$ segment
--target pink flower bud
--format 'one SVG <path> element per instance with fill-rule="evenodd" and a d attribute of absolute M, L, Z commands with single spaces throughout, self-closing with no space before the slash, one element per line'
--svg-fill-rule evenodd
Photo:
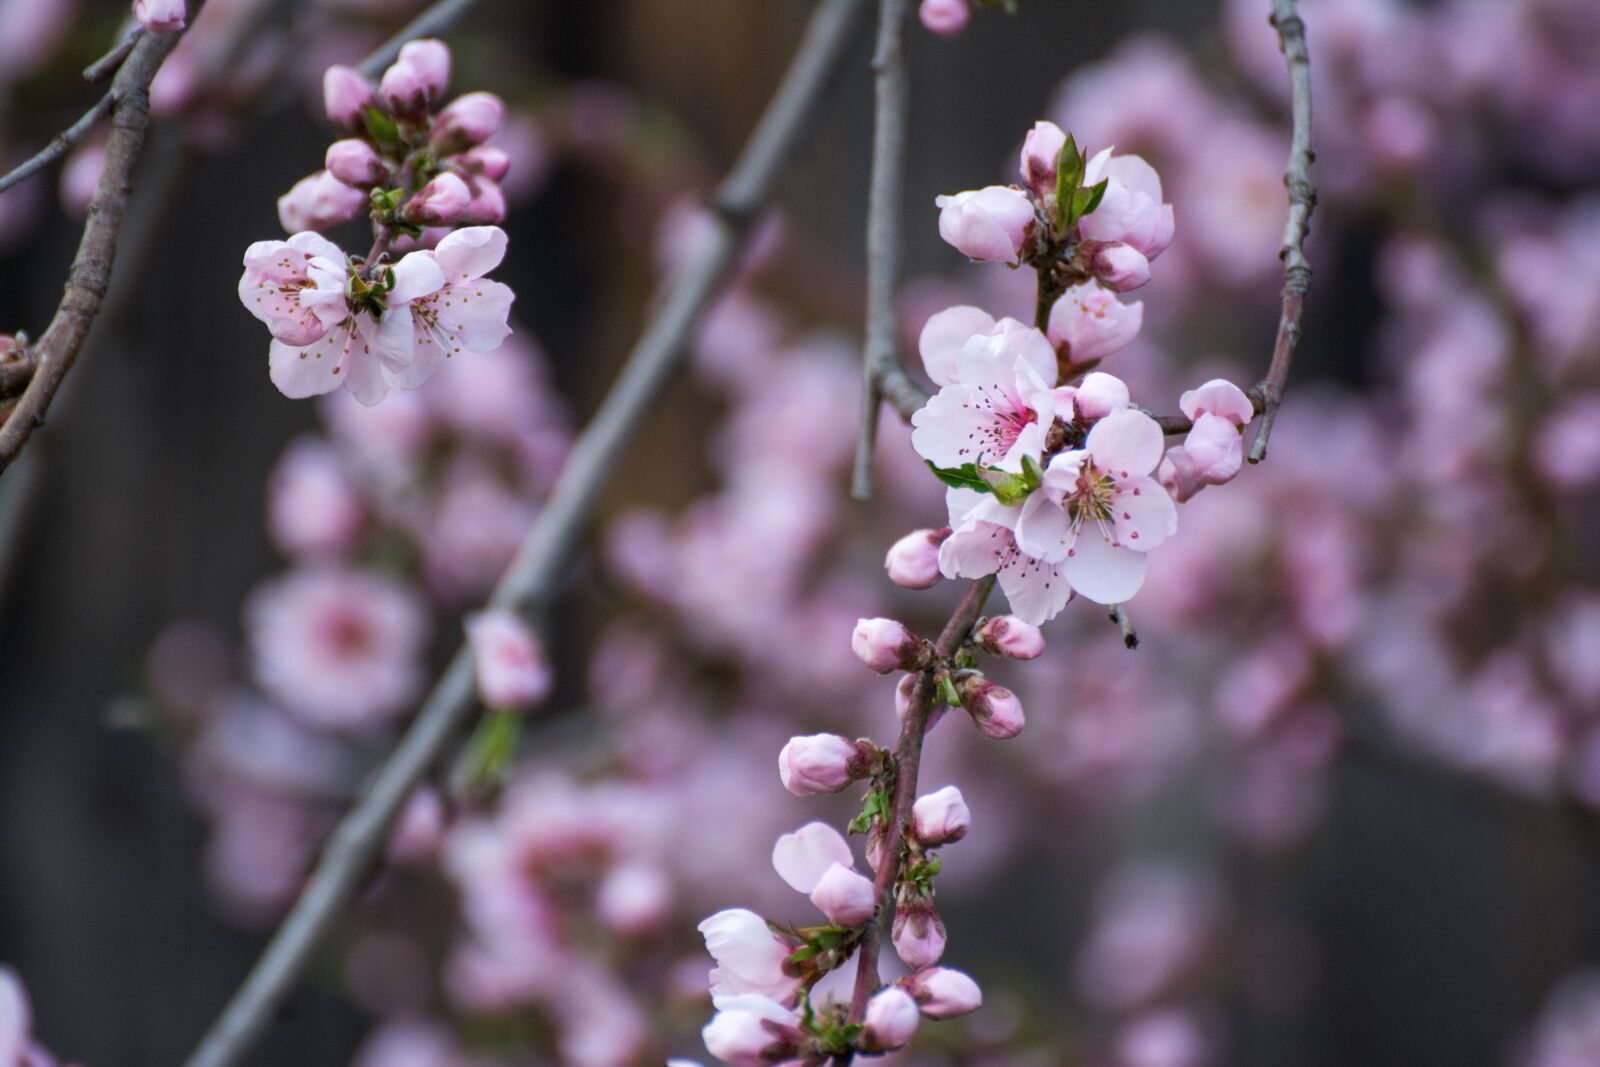
<path fill-rule="evenodd" d="M 833 733 L 792 737 L 785 745 L 779 755 L 779 770 L 784 787 L 796 797 L 838 793 L 852 782 L 868 775 L 877 753 L 870 743 L 851 741 Z"/>
<path fill-rule="evenodd" d="M 134 0 L 133 13 L 138 22 L 148 30 L 155 33 L 169 33 L 183 29 L 186 24 L 186 7 L 185 0 Z"/>
<path fill-rule="evenodd" d="M 978 645 L 993 654 L 1015 659 L 1027 660 L 1039 657 L 1045 651 L 1045 642 L 1040 628 L 1012 616 L 1001 616 L 988 619 L 978 630 L 976 637 Z"/>
<path fill-rule="evenodd" d="M 794 1058 L 800 1051 L 804 1035 L 797 1027 L 794 1015 L 769 998 L 757 996 L 740 996 L 729 1001 L 729 1008 L 718 1012 L 702 1030 L 702 1037 L 707 1049 L 730 1067 L 763 1067 Z"/>
<path fill-rule="evenodd" d="M 339 64 L 328 68 L 324 75 L 323 84 L 325 111 L 329 120 L 337 126 L 353 131 L 360 131 L 364 126 L 363 109 L 373 102 L 373 89 L 367 79 L 354 69 Z"/>
<path fill-rule="evenodd" d="M 892 545 L 885 559 L 885 567 L 892 582 L 905 588 L 922 589 L 935 585 L 942 577 L 939 566 L 939 548 L 952 532 L 948 526 L 940 529 L 921 529 L 906 535 Z"/>
<path fill-rule="evenodd" d="M 1117 242 L 1097 246 L 1090 259 L 1091 268 L 1100 280 L 1118 292 L 1132 291 L 1146 284 L 1150 278 L 1150 265 L 1145 255 L 1129 245 Z"/>
<path fill-rule="evenodd" d="M 280 198 L 277 203 L 280 221 L 286 232 L 296 233 L 308 230 L 321 231 L 357 218 L 369 209 L 369 199 L 365 193 L 341 182 L 324 169 L 302 179 Z"/>
<path fill-rule="evenodd" d="M 1191 460 L 1185 448 L 1180 446 L 1167 451 L 1156 471 L 1156 477 L 1176 503 L 1185 503 L 1205 487 L 1205 483 L 1198 475 L 1198 464 Z"/>
<path fill-rule="evenodd" d="M 428 86 L 421 74 L 412 66 L 402 61 L 397 61 L 384 72 L 379 84 L 379 93 L 390 110 L 398 116 L 415 119 L 427 114 L 429 97 Z"/>
<path fill-rule="evenodd" d="M 1162 202 L 1163 193 L 1159 176 L 1147 162 L 1137 155 L 1111 156 L 1111 149 L 1104 149 L 1090 160 L 1086 170 L 1085 185 L 1092 186 L 1105 179 L 1107 186 L 1100 204 L 1079 222 L 1080 233 L 1086 240 L 1125 243 L 1151 261 L 1169 245 L 1174 232 L 1173 206 Z"/>
<path fill-rule="evenodd" d="M 885 618 L 859 619 L 852 635 L 852 650 L 865 665 L 879 674 L 886 674 L 894 670 L 920 670 L 931 659 L 931 651 L 926 642 L 914 635 L 900 622 Z"/>
<path fill-rule="evenodd" d="M 435 121 L 431 141 L 436 151 L 442 155 L 450 155 L 482 143 L 495 135 L 501 127 L 505 113 L 505 106 L 501 98 L 490 92 L 477 91 L 465 94 L 457 98 L 442 110 Z"/>
<path fill-rule="evenodd" d="M 472 192 L 460 177 L 449 171 L 436 176 L 425 185 L 403 206 L 401 213 L 407 222 L 446 226 L 462 221 L 472 198 Z"/>
<path fill-rule="evenodd" d="M 504 221 L 507 213 L 507 203 L 502 189 L 496 182 L 485 177 L 476 179 L 474 183 L 475 190 L 467 207 L 462 221 L 472 225 L 494 225 Z"/>
<path fill-rule="evenodd" d="M 1074 414 L 1080 421 L 1089 422 L 1104 418 L 1113 411 L 1127 408 L 1132 404 L 1129 389 L 1121 379 L 1103 372 L 1093 372 L 1086 376 L 1075 392 L 1073 399 Z"/>
<path fill-rule="evenodd" d="M 1189 468 L 1188 473 L 1206 485 L 1222 485 L 1236 477 L 1243 465 L 1242 435 L 1239 427 L 1227 418 L 1205 412 L 1199 416 L 1186 438 L 1183 448 Z"/>
<path fill-rule="evenodd" d="M 945 927 L 931 900 L 925 897 L 916 897 L 897 906 L 892 929 L 892 938 L 897 953 L 907 966 L 914 970 L 933 965 L 942 957 L 946 942 Z"/>
<path fill-rule="evenodd" d="M 954 786 L 948 786 L 919 798 L 913 805 L 913 833 L 922 844 L 931 848 L 958 841 L 966 835 L 970 827 L 970 812 L 958 788 Z"/>
<path fill-rule="evenodd" d="M 978 190 L 937 197 L 936 204 L 941 210 L 938 230 L 944 240 L 974 261 L 1003 262 L 1014 263 L 1018 261 L 1028 233 L 1035 221 L 1033 205 L 1021 190 L 1007 186 L 991 186 Z"/>
<path fill-rule="evenodd" d="M 329 146 L 325 158 L 325 165 L 329 173 L 341 182 L 356 189 L 368 189 L 385 181 L 387 172 L 382 160 L 367 142 L 353 138 L 347 138 L 335 142 Z"/>
<path fill-rule="evenodd" d="M 876 911 L 877 900 L 872 880 L 839 863 L 834 863 L 828 868 L 809 895 L 812 902 L 831 922 L 842 926 L 853 927 L 866 922 Z"/>
<path fill-rule="evenodd" d="M 658 868 L 639 861 L 615 867 L 605 876 L 596 892 L 595 913 L 610 931 L 634 938 L 658 931 L 670 915 L 673 901 L 672 881 Z"/>
<path fill-rule="evenodd" d="M 874 994 L 866 1006 L 863 1022 L 865 1026 L 859 1037 L 861 1051 L 872 1053 L 888 1052 L 903 1047 L 910 1042 L 918 1027 L 920 1016 L 915 1000 L 906 991 L 894 986 L 889 986 Z"/>
<path fill-rule="evenodd" d="M 1211 414 L 1230 420 L 1238 427 L 1244 427 L 1255 417 L 1254 404 L 1248 395 L 1234 384 L 1223 379 L 1212 379 L 1197 389 L 1184 392 L 1180 397 L 1179 406 L 1184 415 L 1193 420 L 1197 420 L 1204 414 Z"/>
<path fill-rule="evenodd" d="M 1055 123 L 1040 120 L 1027 134 L 1021 155 L 1020 171 L 1024 183 L 1041 199 L 1056 192 L 1059 156 L 1065 145 L 1066 135 Z"/>
<path fill-rule="evenodd" d="M 919 10 L 919 17 L 923 26 L 930 31 L 948 38 L 952 38 L 962 33 L 968 24 L 972 14 L 968 0 L 922 0 Z"/>
<path fill-rule="evenodd" d="M 422 39 L 409 42 L 401 48 L 397 62 L 411 67 L 423 84 L 430 106 L 436 106 L 442 100 L 447 89 L 451 72 L 451 54 L 447 45 L 438 39 Z"/>
<path fill-rule="evenodd" d="M 455 166 L 461 171 L 496 182 L 501 181 L 510 170 L 510 156 L 503 150 L 495 146 L 479 145 L 459 155 L 455 161 Z"/>
<path fill-rule="evenodd" d="M 812 822 L 791 833 L 780 836 L 773 849 L 772 863 L 779 876 L 796 891 L 808 894 L 812 892 L 829 869 L 836 864 L 849 868 L 853 867 L 853 857 L 848 843 L 840 833 L 824 822 Z"/>
<path fill-rule="evenodd" d="M 1142 327 L 1143 303 L 1121 304 L 1112 293 L 1095 283 L 1087 282 L 1069 289 L 1052 307 L 1048 327 L 1048 338 L 1072 363 L 1083 364 L 1103 359 L 1124 349 L 1136 338 Z"/>
<path fill-rule="evenodd" d="M 904 978 L 899 983 L 916 1001 L 924 1015 L 934 1019 L 946 1019 L 973 1012 L 982 1005 L 982 993 L 976 982 L 965 973 L 951 968 L 931 967 Z"/>
<path fill-rule="evenodd" d="M 402 864 L 420 864 L 432 861 L 437 856 L 439 847 L 444 839 L 448 821 L 443 801 L 436 789 L 425 786 L 418 788 L 409 798 L 390 835 L 387 853 L 392 861 Z"/>
<path fill-rule="evenodd" d="M 972 717 L 980 732 L 993 739 L 1008 739 L 1020 733 L 1025 723 L 1024 713 L 1019 700 L 1010 690 L 992 683 L 976 671 L 966 673 L 957 684 L 963 706 Z"/>
<path fill-rule="evenodd" d="M 475 661 L 479 695 L 485 705 L 496 710 L 525 711 L 548 697 L 552 682 L 551 672 L 538 640 L 523 620 L 512 611 L 494 610 L 469 616 L 465 623 L 468 639 Z"/>

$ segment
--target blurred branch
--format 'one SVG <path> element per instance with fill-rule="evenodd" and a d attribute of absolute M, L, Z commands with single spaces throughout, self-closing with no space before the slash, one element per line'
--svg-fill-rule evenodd
<path fill-rule="evenodd" d="M 21 394 L 31 379 L 35 369 L 31 357 L 0 364 L 0 401 L 9 400 Z"/>
<path fill-rule="evenodd" d="M 115 76 L 109 93 L 111 125 L 103 167 L 62 299 L 49 326 L 31 351 L 37 368 L 27 388 L 0 430 L 0 473 L 13 462 L 35 428 L 42 424 L 48 407 L 83 346 L 98 313 L 108 287 L 134 174 L 149 124 L 149 86 L 184 31 L 141 35 Z M 193 8 L 197 12 L 205 0 L 194 0 Z"/>
<path fill-rule="evenodd" d="M 935 662 L 918 674 L 902 727 L 894 748 L 895 783 L 888 823 L 883 828 L 880 865 L 875 873 L 874 888 L 878 903 L 876 914 L 863 931 L 848 1021 L 860 1022 L 868 1001 L 879 986 L 878 956 L 904 857 L 904 837 L 912 819 L 912 809 L 916 800 L 922 748 L 937 695 L 936 671 L 958 651 L 978 618 L 997 580 L 992 574 L 971 584 L 937 640 Z"/>
<path fill-rule="evenodd" d="M 357 69 L 369 78 L 376 80 L 397 57 L 402 46 L 412 40 L 433 36 L 445 31 L 476 4 L 479 0 L 439 0 L 420 14 L 364 60 Z"/>
<path fill-rule="evenodd" d="M 900 271 L 909 94 L 905 33 L 909 15 L 909 0 L 882 0 L 873 69 L 875 77 L 875 114 L 867 228 L 867 281 L 861 416 L 851 490 L 857 500 L 869 499 L 872 492 L 872 468 L 882 395 L 880 381 L 888 371 L 898 368 L 894 298 Z"/>
<path fill-rule="evenodd" d="M 0 194 L 37 173 L 65 155 L 70 149 L 82 141 L 105 116 L 110 113 L 115 102 L 115 89 L 106 92 L 78 119 L 48 142 L 44 148 L 0 178 Z"/>
<path fill-rule="evenodd" d="M 85 79 L 91 83 L 96 83 L 108 77 L 118 69 L 145 32 L 143 26 L 136 26 L 109 51 L 91 64 L 82 72 Z"/>
<path fill-rule="evenodd" d="M 571 567 L 571 557 L 600 492 L 623 455 L 627 441 L 682 365 L 685 349 L 710 302 L 731 275 L 751 227 L 767 203 L 847 55 L 867 0 L 821 0 L 789 69 L 735 167 L 712 197 L 717 222 L 711 238 L 672 286 L 593 420 L 579 437 L 551 497 L 491 599 L 494 606 L 535 610 L 543 606 Z M 305 969 L 317 947 L 358 890 L 379 855 L 391 825 L 409 795 L 476 710 L 471 654 L 460 648 L 402 739 L 330 838 L 299 899 L 245 981 L 187 1062 L 187 1067 L 232 1067 L 251 1049 Z"/>

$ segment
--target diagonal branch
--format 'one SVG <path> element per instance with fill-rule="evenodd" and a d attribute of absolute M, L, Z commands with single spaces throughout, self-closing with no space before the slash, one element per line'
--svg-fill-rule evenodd
<path fill-rule="evenodd" d="M 1317 195 L 1309 173 L 1315 155 L 1312 143 L 1312 95 L 1309 58 L 1304 23 L 1295 10 L 1295 0 L 1273 0 L 1271 21 L 1278 33 L 1290 80 L 1292 119 L 1291 148 L 1284 179 L 1290 203 L 1280 253 L 1285 272 L 1280 320 L 1268 374 L 1261 384 L 1261 422 L 1248 458 L 1253 464 L 1265 458 L 1268 440 L 1281 402 L 1292 360 L 1300 339 L 1304 302 L 1313 275 L 1304 248 Z"/>
<path fill-rule="evenodd" d="M 581 435 L 538 522 L 497 587 L 491 602 L 500 607 L 542 608 L 561 582 L 599 493 L 622 456 L 631 434 L 681 367 L 686 346 L 709 304 L 731 276 L 741 249 L 846 58 L 867 0 L 821 0 L 789 69 L 735 167 L 713 196 L 717 224 L 710 240 L 674 284 L 593 420 Z M 186 1067 L 233 1067 L 252 1048 L 306 968 L 314 952 L 359 889 L 379 855 L 390 826 L 408 796 L 476 710 L 471 653 L 459 649 L 408 730 L 331 837 L 296 904 L 245 981 L 190 1058 Z"/>
<path fill-rule="evenodd" d="M 66 155 L 68 151 L 86 138 L 91 131 L 112 109 L 115 102 L 115 89 L 105 93 L 79 118 L 55 136 L 43 148 L 0 178 L 0 194 L 44 169 L 52 163 Z"/>
<path fill-rule="evenodd" d="M 859 500 L 870 499 L 872 467 L 885 374 L 898 368 L 894 298 L 900 271 L 909 92 L 905 39 L 910 0 L 881 0 L 880 19 L 873 65 L 875 76 L 875 118 L 867 229 L 867 279 L 861 419 L 852 482 L 852 495 Z"/>

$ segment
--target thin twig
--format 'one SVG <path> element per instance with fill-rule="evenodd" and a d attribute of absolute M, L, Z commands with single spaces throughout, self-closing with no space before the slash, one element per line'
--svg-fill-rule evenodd
<path fill-rule="evenodd" d="M 712 237 L 672 287 L 591 423 L 581 434 L 545 509 L 491 598 L 496 607 L 541 609 L 570 569 L 572 555 L 598 497 L 639 423 L 682 366 L 685 347 L 711 301 L 731 275 L 739 252 L 816 113 L 824 93 L 844 64 L 867 0 L 821 0 L 785 78 L 736 165 L 712 199 L 718 220 Z M 365 880 L 403 803 L 475 711 L 472 659 L 465 648 L 458 650 L 408 730 L 330 838 L 300 897 L 245 981 L 187 1062 L 187 1067 L 232 1067 L 251 1049 L 305 969 L 313 953 Z"/>
<path fill-rule="evenodd" d="M 1272 23 L 1277 30 L 1290 81 L 1293 131 L 1284 180 L 1290 204 L 1280 253 L 1285 273 L 1280 320 L 1269 371 L 1262 385 L 1262 409 L 1259 429 L 1248 457 L 1253 464 L 1265 458 L 1270 433 L 1280 405 L 1294 354 L 1300 339 L 1304 302 L 1313 275 L 1304 248 L 1317 196 L 1309 174 L 1314 155 L 1312 140 L 1312 97 L 1309 56 L 1303 22 L 1295 10 L 1295 0 L 1272 0 Z"/>
<path fill-rule="evenodd" d="M 66 291 L 46 331 L 32 350 L 36 371 L 25 392 L 0 429 L 0 473 L 12 463 L 32 433 L 44 420 L 46 411 L 81 350 L 105 296 L 116 254 L 134 171 L 149 127 L 149 87 L 160 67 L 185 31 L 142 35 L 118 71 L 107 98 L 114 100 L 104 163 L 73 264 L 69 270 Z M 204 0 L 191 3 L 191 22 Z"/>
<path fill-rule="evenodd" d="M 5 401 L 20 395 L 26 388 L 33 375 L 35 367 L 30 357 L 0 364 L 0 401 Z"/>
<path fill-rule="evenodd" d="M 37 173 L 64 156 L 73 147 L 85 139 L 95 126 L 113 109 L 115 90 L 110 90 L 101 96 L 87 111 L 68 127 L 51 139 L 44 148 L 0 178 L 0 194 Z"/>
<path fill-rule="evenodd" d="M 935 675 L 939 664 L 954 655 L 968 636 L 997 580 L 992 574 L 971 584 L 935 643 L 936 662 L 918 675 L 900 734 L 894 747 L 895 783 L 888 823 L 883 829 L 880 864 L 873 882 L 878 905 L 876 916 L 864 928 L 857 957 L 857 970 L 848 1020 L 858 1023 L 862 1018 L 868 1001 L 879 985 L 878 958 L 884 931 L 890 927 L 893 895 L 905 855 L 904 836 L 912 817 L 912 808 L 916 800 L 922 748 L 936 697 Z"/>
<path fill-rule="evenodd" d="M 910 7 L 909 0 L 881 0 L 880 17 L 873 66 L 875 77 L 875 114 L 866 244 L 867 269 L 866 318 L 862 360 L 863 374 L 860 427 L 852 481 L 852 497 L 867 501 L 872 494 L 872 466 L 881 407 L 882 378 L 898 365 L 894 298 L 900 271 L 909 92 L 905 39 Z"/>
<path fill-rule="evenodd" d="M 134 46 L 145 32 L 143 26 L 136 26 L 110 50 L 82 71 L 84 78 L 91 83 L 97 83 L 111 76 L 131 52 Z"/>

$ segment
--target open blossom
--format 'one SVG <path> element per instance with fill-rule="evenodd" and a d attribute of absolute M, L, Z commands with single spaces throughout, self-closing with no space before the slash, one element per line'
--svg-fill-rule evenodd
<path fill-rule="evenodd" d="M 239 283 L 239 295 L 247 310 L 267 325 L 274 338 L 291 345 L 307 345 L 319 340 L 348 317 L 345 293 L 347 273 L 346 258 L 340 249 L 314 232 L 300 232 L 285 241 L 262 241 L 251 244 L 244 255 L 245 271 Z"/>
<path fill-rule="evenodd" d="M 1076 592 L 1100 604 L 1119 604 L 1132 597 L 1142 585 L 1146 567 L 1145 553 L 1163 543 L 1176 530 L 1177 518 L 1172 500 L 1151 475 L 1163 457 L 1164 441 L 1160 427 L 1147 415 L 1129 408 L 1111 412 L 1092 427 L 1083 447 L 1056 455 L 1045 470 L 1041 487 L 1024 502 L 1016 530 L 1017 543 L 1030 555 L 1059 564 Z"/>
<path fill-rule="evenodd" d="M 253 594 L 245 610 L 257 680 L 270 695 L 309 725 L 334 729 L 360 727 L 406 711 L 422 683 L 421 656 L 427 635 L 427 613 L 410 589 L 388 578 L 333 566 L 295 570 L 264 585 Z"/>
<path fill-rule="evenodd" d="M 1147 260 L 1154 260 L 1171 242 L 1174 231 L 1174 215 L 1172 205 L 1164 202 L 1160 178 L 1150 164 L 1137 155 L 1112 156 L 1112 148 L 1105 148 L 1087 163 L 1084 181 L 1089 187 L 1105 179 L 1107 187 L 1099 206 L 1079 221 L 1080 234 L 1087 240 L 1119 243 L 1139 252 Z"/>
<path fill-rule="evenodd" d="M 1122 304 L 1113 293 L 1090 281 L 1068 289 L 1052 307 L 1047 330 L 1049 340 L 1074 364 L 1083 364 L 1104 359 L 1126 348 L 1139 334 L 1143 321 L 1143 302 Z"/>
<path fill-rule="evenodd" d="M 469 617 L 465 624 L 475 663 L 478 691 L 486 706 L 501 710 L 526 710 L 544 700 L 549 693 L 552 683 L 551 672 L 538 639 L 523 620 L 513 612 L 497 610 L 479 613 Z"/>
<path fill-rule="evenodd" d="M 790 944 L 771 932 L 763 918 L 745 909 L 726 909 L 711 916 L 699 924 L 708 951 L 718 965 L 710 972 L 710 989 L 714 1004 L 720 1007 L 744 995 L 755 994 L 786 1002 L 798 988 L 799 980 L 783 974 L 783 963 L 792 950 Z"/>
<path fill-rule="evenodd" d="M 995 573 L 1015 616 L 1036 626 L 1059 614 L 1074 593 L 1060 563 L 1050 563 L 1022 551 L 1013 533 L 1022 508 L 1003 506 L 991 496 L 968 489 L 951 489 L 946 494 L 954 532 L 941 547 L 940 564 L 945 577 L 977 579 Z"/>
<path fill-rule="evenodd" d="M 963 305 L 946 309 L 929 317 L 919 335 L 919 352 L 928 375 L 937 387 L 962 383 L 963 352 L 975 338 L 999 339 L 999 344 L 989 344 L 975 350 L 976 358 L 1003 361 L 1015 358 L 1021 360 L 1043 381 L 1054 383 L 1057 375 L 1057 361 L 1052 343 L 1035 328 L 1008 316 L 997 320 L 979 308 Z"/>
<path fill-rule="evenodd" d="M 939 229 L 941 238 L 973 261 L 1014 263 L 1018 261 L 1028 233 L 1035 221 L 1034 206 L 1021 190 L 1008 186 L 991 186 L 986 188 L 937 197 L 936 204 L 940 209 Z"/>
<path fill-rule="evenodd" d="M 430 255 L 442 274 L 444 284 L 413 299 L 409 311 L 415 323 L 415 360 L 417 364 L 437 366 L 437 361 L 467 351 L 485 353 L 498 348 L 511 331 L 507 321 L 514 295 L 509 286 L 483 277 L 503 261 L 507 245 L 505 232 L 494 226 L 474 226 L 457 230 L 444 237 Z"/>
<path fill-rule="evenodd" d="M 958 383 L 947 385 L 912 416 L 912 444 L 917 453 L 940 468 L 957 468 L 970 463 L 1011 472 L 1021 472 L 1024 457 L 1043 455 L 1045 434 L 1055 417 L 1055 393 L 1025 357 L 1007 345 L 1005 337 L 974 336 L 966 343 L 957 361 Z"/>
<path fill-rule="evenodd" d="M 366 510 L 337 453 L 320 439 L 308 436 L 292 443 L 279 460 L 268 482 L 267 526 L 276 546 L 289 556 L 334 556 L 355 546 L 366 526 Z"/>

